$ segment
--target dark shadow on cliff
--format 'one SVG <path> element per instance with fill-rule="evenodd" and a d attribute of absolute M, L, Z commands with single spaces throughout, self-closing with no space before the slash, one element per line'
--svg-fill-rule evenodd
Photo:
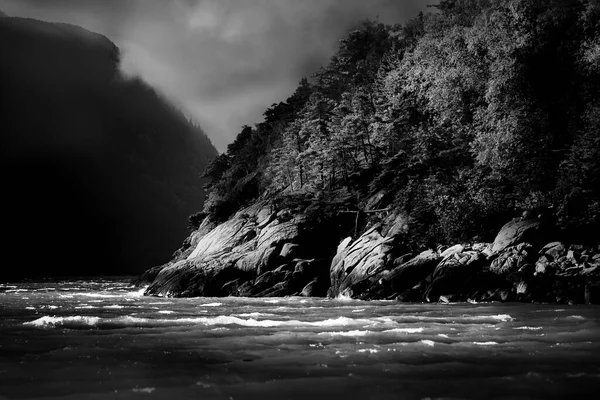
<path fill-rule="evenodd" d="M 119 49 L 105 37 L 75 26 L 18 18 L 0 18 L 0 106 L 1 206 L 4 236 L 2 265 L 0 279 L 41 276 L 119 274 L 132 274 L 166 261 L 187 235 L 186 217 L 201 208 L 204 197 L 199 176 L 216 151 L 202 130 L 190 121 L 141 80 L 124 78 L 119 71 Z"/>

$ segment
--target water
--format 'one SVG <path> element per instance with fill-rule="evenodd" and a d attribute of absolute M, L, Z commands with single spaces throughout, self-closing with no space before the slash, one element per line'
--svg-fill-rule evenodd
<path fill-rule="evenodd" d="M 141 291 L 115 279 L 99 279 L 92 282 L 76 281 L 0 285 L 0 398 L 87 399 L 307 399 L 320 399 L 559 398 L 575 395 L 595 397 L 600 386 L 600 308 L 592 306 L 569 306 L 514 304 L 459 304 L 437 305 L 294 298 L 262 299 L 214 298 L 181 299 L 142 297 Z"/>

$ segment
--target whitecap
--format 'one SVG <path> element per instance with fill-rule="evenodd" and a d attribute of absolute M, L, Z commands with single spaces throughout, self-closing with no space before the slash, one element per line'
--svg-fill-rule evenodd
<path fill-rule="evenodd" d="M 130 292 L 125 293 L 125 296 L 128 297 L 142 297 L 144 294 L 148 286 L 146 286 L 136 291 Z"/>
<path fill-rule="evenodd" d="M 498 342 L 490 341 L 486 341 L 488 342 L 474 342 L 472 343 L 476 345 L 483 346 L 498 345 Z"/>
<path fill-rule="evenodd" d="M 280 300 L 275 299 L 272 299 L 268 300 L 263 301 L 266 303 L 275 304 L 280 302 Z"/>
<path fill-rule="evenodd" d="M 198 306 L 205 307 L 216 307 L 221 306 L 224 304 L 222 303 L 215 302 L 213 303 L 209 303 L 201 304 Z"/>
<path fill-rule="evenodd" d="M 25 309 L 30 310 L 35 310 L 35 307 L 29 306 L 27 307 L 25 307 Z"/>
<path fill-rule="evenodd" d="M 360 312 L 364 312 L 366 310 L 364 309 L 354 309 L 356 310 L 352 310 L 351 312 L 356 313 Z"/>
<path fill-rule="evenodd" d="M 448 338 L 450 337 L 446 334 L 443 334 L 441 333 L 436 336 L 444 338 Z"/>
<path fill-rule="evenodd" d="M 372 354 L 380 352 L 379 351 L 379 350 L 374 348 L 372 349 L 359 349 L 358 352 L 360 353 L 364 353 L 368 352 Z"/>
<path fill-rule="evenodd" d="M 518 330 L 540 330 L 543 328 L 541 327 L 534 327 L 526 326 L 522 326 L 520 327 L 513 327 L 513 329 Z"/>
<path fill-rule="evenodd" d="M 421 340 L 420 343 L 433 347 L 435 344 L 435 342 L 430 340 Z"/>
<path fill-rule="evenodd" d="M 580 320 L 584 320 L 586 318 L 580 315 L 572 315 L 567 317 L 568 318 L 576 319 Z"/>
<path fill-rule="evenodd" d="M 160 314 L 173 314 L 174 312 L 175 311 L 167 310 L 162 310 L 157 312 Z"/>
<path fill-rule="evenodd" d="M 111 305 L 103 306 L 103 308 L 108 309 L 121 309 L 125 307 L 121 305 L 118 305 L 114 304 L 116 305 Z"/>
<path fill-rule="evenodd" d="M 422 333 L 424 330 L 424 328 L 394 328 L 396 329 L 392 329 L 383 331 L 385 333 Z"/>
<path fill-rule="evenodd" d="M 24 325 L 30 325 L 38 327 L 50 327 L 61 326 L 67 324 L 74 326 L 81 325 L 94 326 L 100 321 L 100 317 L 75 316 L 67 317 L 45 316 L 32 321 L 26 323 L 25 321 Z"/>
<path fill-rule="evenodd" d="M 335 297 L 335 300 L 342 301 L 351 301 L 355 300 L 349 294 L 341 293 Z"/>
<path fill-rule="evenodd" d="M 253 313 L 249 313 L 235 314 L 235 316 L 242 317 L 249 317 L 253 318 L 264 317 L 270 317 L 275 315 L 275 314 L 256 312 L 251 312 Z"/>
<path fill-rule="evenodd" d="M 320 332 L 319 335 L 344 336 L 349 337 L 366 336 L 367 334 L 374 333 L 370 331 L 352 330 L 354 331 L 336 331 L 324 332 Z"/>
<path fill-rule="evenodd" d="M 125 316 L 114 318 L 104 318 L 88 316 L 74 316 L 66 317 L 44 316 L 34 321 L 23 323 L 39 327 L 55 327 L 60 326 L 73 328 L 90 327 L 96 327 L 118 328 L 136 326 L 158 326 L 181 325 L 189 325 L 200 324 L 208 326 L 221 325 L 235 325 L 266 328 L 287 326 L 300 327 L 330 327 L 356 325 L 364 325 L 370 321 L 366 320 L 358 320 L 342 317 L 318 321 L 276 320 L 259 320 L 251 318 L 245 319 L 232 316 L 202 317 L 194 317 L 171 319 L 154 319 L 129 316 Z"/>

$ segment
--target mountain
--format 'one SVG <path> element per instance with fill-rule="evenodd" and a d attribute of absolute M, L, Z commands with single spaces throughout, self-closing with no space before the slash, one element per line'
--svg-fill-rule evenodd
<path fill-rule="evenodd" d="M 205 133 L 151 87 L 138 78 L 127 78 L 119 71 L 120 53 L 116 45 L 104 36 L 73 25 L 4 16 L 0 21 L 0 120 L 2 125 L 0 143 L 2 193 L 0 205 L 4 233 L 3 258 L 0 279 L 37 276 L 132 274 L 168 259 L 187 234 L 186 222 L 188 215 L 202 208 L 205 195 L 201 188 L 200 176 L 204 168 L 217 152 Z"/>

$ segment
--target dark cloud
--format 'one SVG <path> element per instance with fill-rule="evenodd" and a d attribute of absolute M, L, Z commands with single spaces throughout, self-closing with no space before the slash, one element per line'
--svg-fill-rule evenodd
<path fill-rule="evenodd" d="M 10 15 L 73 23 L 106 35 L 123 50 L 123 70 L 130 74 L 138 74 L 165 93 L 202 124 L 217 147 L 222 150 L 232 141 L 242 125 L 260 122 L 262 113 L 267 106 L 288 97 L 302 76 L 309 75 L 326 62 L 335 50 L 339 38 L 343 37 L 345 32 L 366 18 L 377 18 L 386 23 L 403 22 L 425 8 L 422 0 L 119 0 L 0 0 L 0 8 Z"/>

